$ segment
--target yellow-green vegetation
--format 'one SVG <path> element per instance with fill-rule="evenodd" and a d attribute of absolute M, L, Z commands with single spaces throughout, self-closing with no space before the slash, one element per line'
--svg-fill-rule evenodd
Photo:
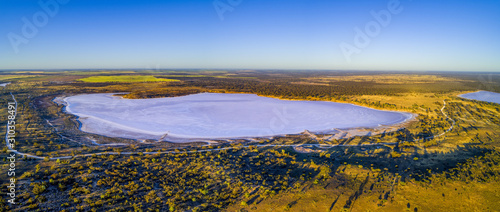
<path fill-rule="evenodd" d="M 77 80 L 84 82 L 100 83 L 105 82 L 123 82 L 127 83 L 140 82 L 169 82 L 178 81 L 180 80 L 173 79 L 157 78 L 153 76 L 145 75 L 120 75 L 118 76 L 95 76 L 79 79 Z"/>
<path fill-rule="evenodd" d="M 424 84 L 438 82 L 447 82 L 466 81 L 455 78 L 438 76 L 439 75 L 426 75 L 404 74 L 377 74 L 373 75 L 365 75 L 343 76 L 324 77 L 312 78 L 305 78 L 305 80 L 315 82 L 324 82 L 348 81 L 359 82 L 373 82 L 383 84 Z"/>
<path fill-rule="evenodd" d="M 16 79 L 20 79 L 32 77 L 36 77 L 36 75 L 0 75 L 0 81 L 6 81 Z"/>
<path fill-rule="evenodd" d="M 6 105 L 12 92 L 19 104 L 16 129 L 17 151 L 45 157 L 39 160 L 20 158 L 18 187 L 24 192 L 18 193 L 18 205 L 10 205 L 4 200 L 0 202 L 0 211 L 104 211 L 332 211 L 443 211 L 494 211 L 500 208 L 500 104 L 458 99 L 457 94 L 470 91 L 485 90 L 500 92 L 500 73 L 481 76 L 457 73 L 443 74 L 395 74 L 324 72 L 268 72 L 262 71 L 216 72 L 204 71 L 134 71 L 134 75 L 95 72 L 94 77 L 121 77 L 184 78 L 177 83 L 164 83 L 160 81 L 110 80 L 97 83 L 77 79 L 93 79 L 81 71 L 39 73 L 34 77 L 16 81 L 0 90 L 2 104 Z M 185 144 L 151 141 L 139 141 L 99 136 L 82 132 L 75 117 L 62 112 L 64 106 L 53 103 L 54 98 L 83 93 L 103 93 L 126 93 L 125 98 L 149 98 L 184 95 L 201 92 L 251 93 L 277 98 L 349 102 L 375 108 L 412 112 L 419 115 L 414 121 L 383 133 L 334 139 L 329 135 L 291 135 L 269 139 L 217 141 L 208 146 L 204 143 L 189 143 Z M 257 145 L 297 145 L 301 144 L 343 144 L 347 145 L 368 144 L 380 144 L 376 146 L 341 146 L 329 148 L 318 147 L 262 146 Z M 0 179 L 5 188 L 9 180 L 5 174 Z M 77 156 L 73 158 L 48 159 L 56 156 Z M 0 114 L 8 114 L 5 107 L 0 109 Z M 5 132 L 5 124 L 1 124 L 0 132 Z M 5 74 L 18 76 L 17 72 Z M 8 163 L 4 163 L 3 168 L 8 169 Z M 492 79 L 485 82 L 477 79 Z M 158 151 L 164 154 L 151 154 Z M 442 112 L 444 100 L 446 105 Z"/>
<path fill-rule="evenodd" d="M 228 208 L 227 211 L 237 211 L 243 208 L 248 211 L 440 211 L 444 208 L 451 211 L 493 211 L 500 207 L 499 197 L 497 192 L 500 188 L 498 183 L 500 170 L 500 155 L 496 152 L 468 160 L 463 164 L 457 164 L 457 168 L 442 172 L 431 170 L 434 174 L 424 179 L 416 179 L 403 172 L 399 173 L 392 173 L 376 168 L 364 169 L 349 164 L 336 167 L 332 170 L 331 177 L 325 178 L 318 178 L 318 183 L 310 183 L 300 186 L 296 189 L 278 194 L 272 198 L 267 198 L 258 203 L 247 206 L 234 205 Z M 410 163 L 404 167 L 413 170 L 416 166 Z"/>

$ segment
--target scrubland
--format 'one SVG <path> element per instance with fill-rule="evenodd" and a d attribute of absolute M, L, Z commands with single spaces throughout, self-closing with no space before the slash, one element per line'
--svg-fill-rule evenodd
<path fill-rule="evenodd" d="M 13 82 L 1 90 L 2 106 L 11 100 L 11 91 L 18 103 L 16 150 L 46 158 L 44 159 L 18 158 L 18 205 L 9 205 L 4 198 L 0 203 L 0 211 L 217 211 L 221 210 L 232 211 L 494 211 L 500 209 L 500 165 L 500 104 L 463 99 L 456 95 L 479 90 L 500 92 L 500 73 L 403 73 L 298 71 L 294 72 L 268 71 L 184 71 L 180 70 L 150 71 L 107 70 L 102 72 L 69 71 L 59 72 L 4 72 L 0 77 L 1 82 Z M 250 139 L 215 140 L 210 143 L 176 143 L 106 137 L 80 131 L 76 117 L 63 112 L 63 106 L 51 101 L 55 98 L 87 93 L 112 93 L 125 93 L 124 98 L 151 98 L 177 96 L 201 92 L 248 93 L 283 99 L 332 101 L 356 104 L 378 109 L 418 113 L 417 120 L 399 130 L 368 136 L 357 136 L 339 139 L 325 139 L 330 136 L 303 134 Z M 159 79 L 173 79 L 177 81 L 81 81 L 90 77 L 134 79 L 138 76 Z M 8 178 L 4 173 L 0 179 L 6 189 Z M 331 146 L 337 145 L 380 144 L 371 146 Z M 302 152 L 285 145 L 301 145 Z M 6 107 L 0 109 L 2 116 L 8 115 Z M 1 169 L 6 170 L 8 163 L 5 159 Z M 64 159 L 53 159 L 59 156 L 74 156 Z M 5 122 L 0 126 L 1 132 L 5 132 Z M 330 145 L 327 149 L 318 144 Z"/>

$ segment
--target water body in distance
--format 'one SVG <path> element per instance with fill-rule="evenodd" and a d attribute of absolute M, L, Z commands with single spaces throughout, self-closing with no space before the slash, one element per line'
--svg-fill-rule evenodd
<path fill-rule="evenodd" d="M 158 139 L 166 136 L 178 138 L 202 138 L 206 139 L 256 137 L 302 133 L 305 129 L 314 132 L 325 132 L 335 128 L 342 129 L 362 127 L 376 127 L 382 125 L 390 125 L 403 122 L 414 117 L 409 113 L 377 110 L 350 104 L 320 101 L 293 101 L 262 97 L 252 94 L 201 93 L 179 97 L 146 99 L 127 99 L 109 94 L 89 94 L 65 97 L 66 112 L 76 115 L 82 124 L 81 130 L 92 133 L 113 137 L 120 137 L 136 139 Z"/>
<path fill-rule="evenodd" d="M 0 87 L 4 87 L 10 84 L 10 82 L 6 82 L 8 83 L 0 83 Z"/>
<path fill-rule="evenodd" d="M 464 98 L 469 99 L 483 101 L 495 103 L 500 104 L 500 93 L 491 92 L 485 91 L 479 91 L 477 92 L 476 92 L 464 94 L 458 96 Z"/>

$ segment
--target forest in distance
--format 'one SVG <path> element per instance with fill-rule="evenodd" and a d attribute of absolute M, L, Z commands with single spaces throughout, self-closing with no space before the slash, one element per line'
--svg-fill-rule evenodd
<path fill-rule="evenodd" d="M 10 83 L 0 88 L 2 105 L 6 105 L 14 99 L 17 103 L 16 130 L 16 149 L 20 154 L 16 154 L 16 205 L 9 204 L 8 187 L 10 178 L 5 171 L 0 175 L 3 197 L 0 203 L 0 211 L 271 211 L 444 211 L 497 211 L 500 206 L 500 104 L 467 99 L 457 95 L 479 91 L 500 92 L 500 73 L 442 72 L 313 71 L 245 70 L 14 70 L 0 72 L 0 83 Z M 343 135 L 305 133 L 250 139 L 218 139 L 208 142 L 191 142 L 183 143 L 153 140 L 138 140 L 98 135 L 81 131 L 77 117 L 64 112 L 64 105 L 56 103 L 58 99 L 79 94 L 117 93 L 124 98 L 131 99 L 174 97 L 206 92 L 217 93 L 242 93 L 289 100 L 329 101 L 354 104 L 377 109 L 407 112 L 418 115 L 414 120 L 390 130 L 373 133 L 355 133 L 346 130 Z M 3 170 L 8 170 L 10 149 L 3 145 Z M 0 132 L 7 132 L 7 120 L 1 119 Z M 7 106 L 0 109 L 3 118 L 9 115 Z"/>

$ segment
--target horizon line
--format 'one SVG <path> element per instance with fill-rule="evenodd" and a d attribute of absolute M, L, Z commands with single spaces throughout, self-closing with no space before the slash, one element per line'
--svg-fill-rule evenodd
<path fill-rule="evenodd" d="M 122 71 L 126 70 L 139 71 L 175 71 L 179 70 L 186 71 L 314 71 L 337 72 L 450 72 L 473 73 L 500 73 L 500 70 L 496 71 L 484 71 L 456 70 L 374 70 L 352 69 L 353 70 L 345 69 L 342 70 L 338 69 L 277 69 L 273 68 L 271 69 L 267 69 L 259 68 L 261 69 L 241 68 L 164 68 L 160 69 L 138 68 L 65 68 L 43 69 L 32 69 L 28 68 L 18 69 L 1 69 L 0 67 L 0 72 L 17 71 Z"/>

